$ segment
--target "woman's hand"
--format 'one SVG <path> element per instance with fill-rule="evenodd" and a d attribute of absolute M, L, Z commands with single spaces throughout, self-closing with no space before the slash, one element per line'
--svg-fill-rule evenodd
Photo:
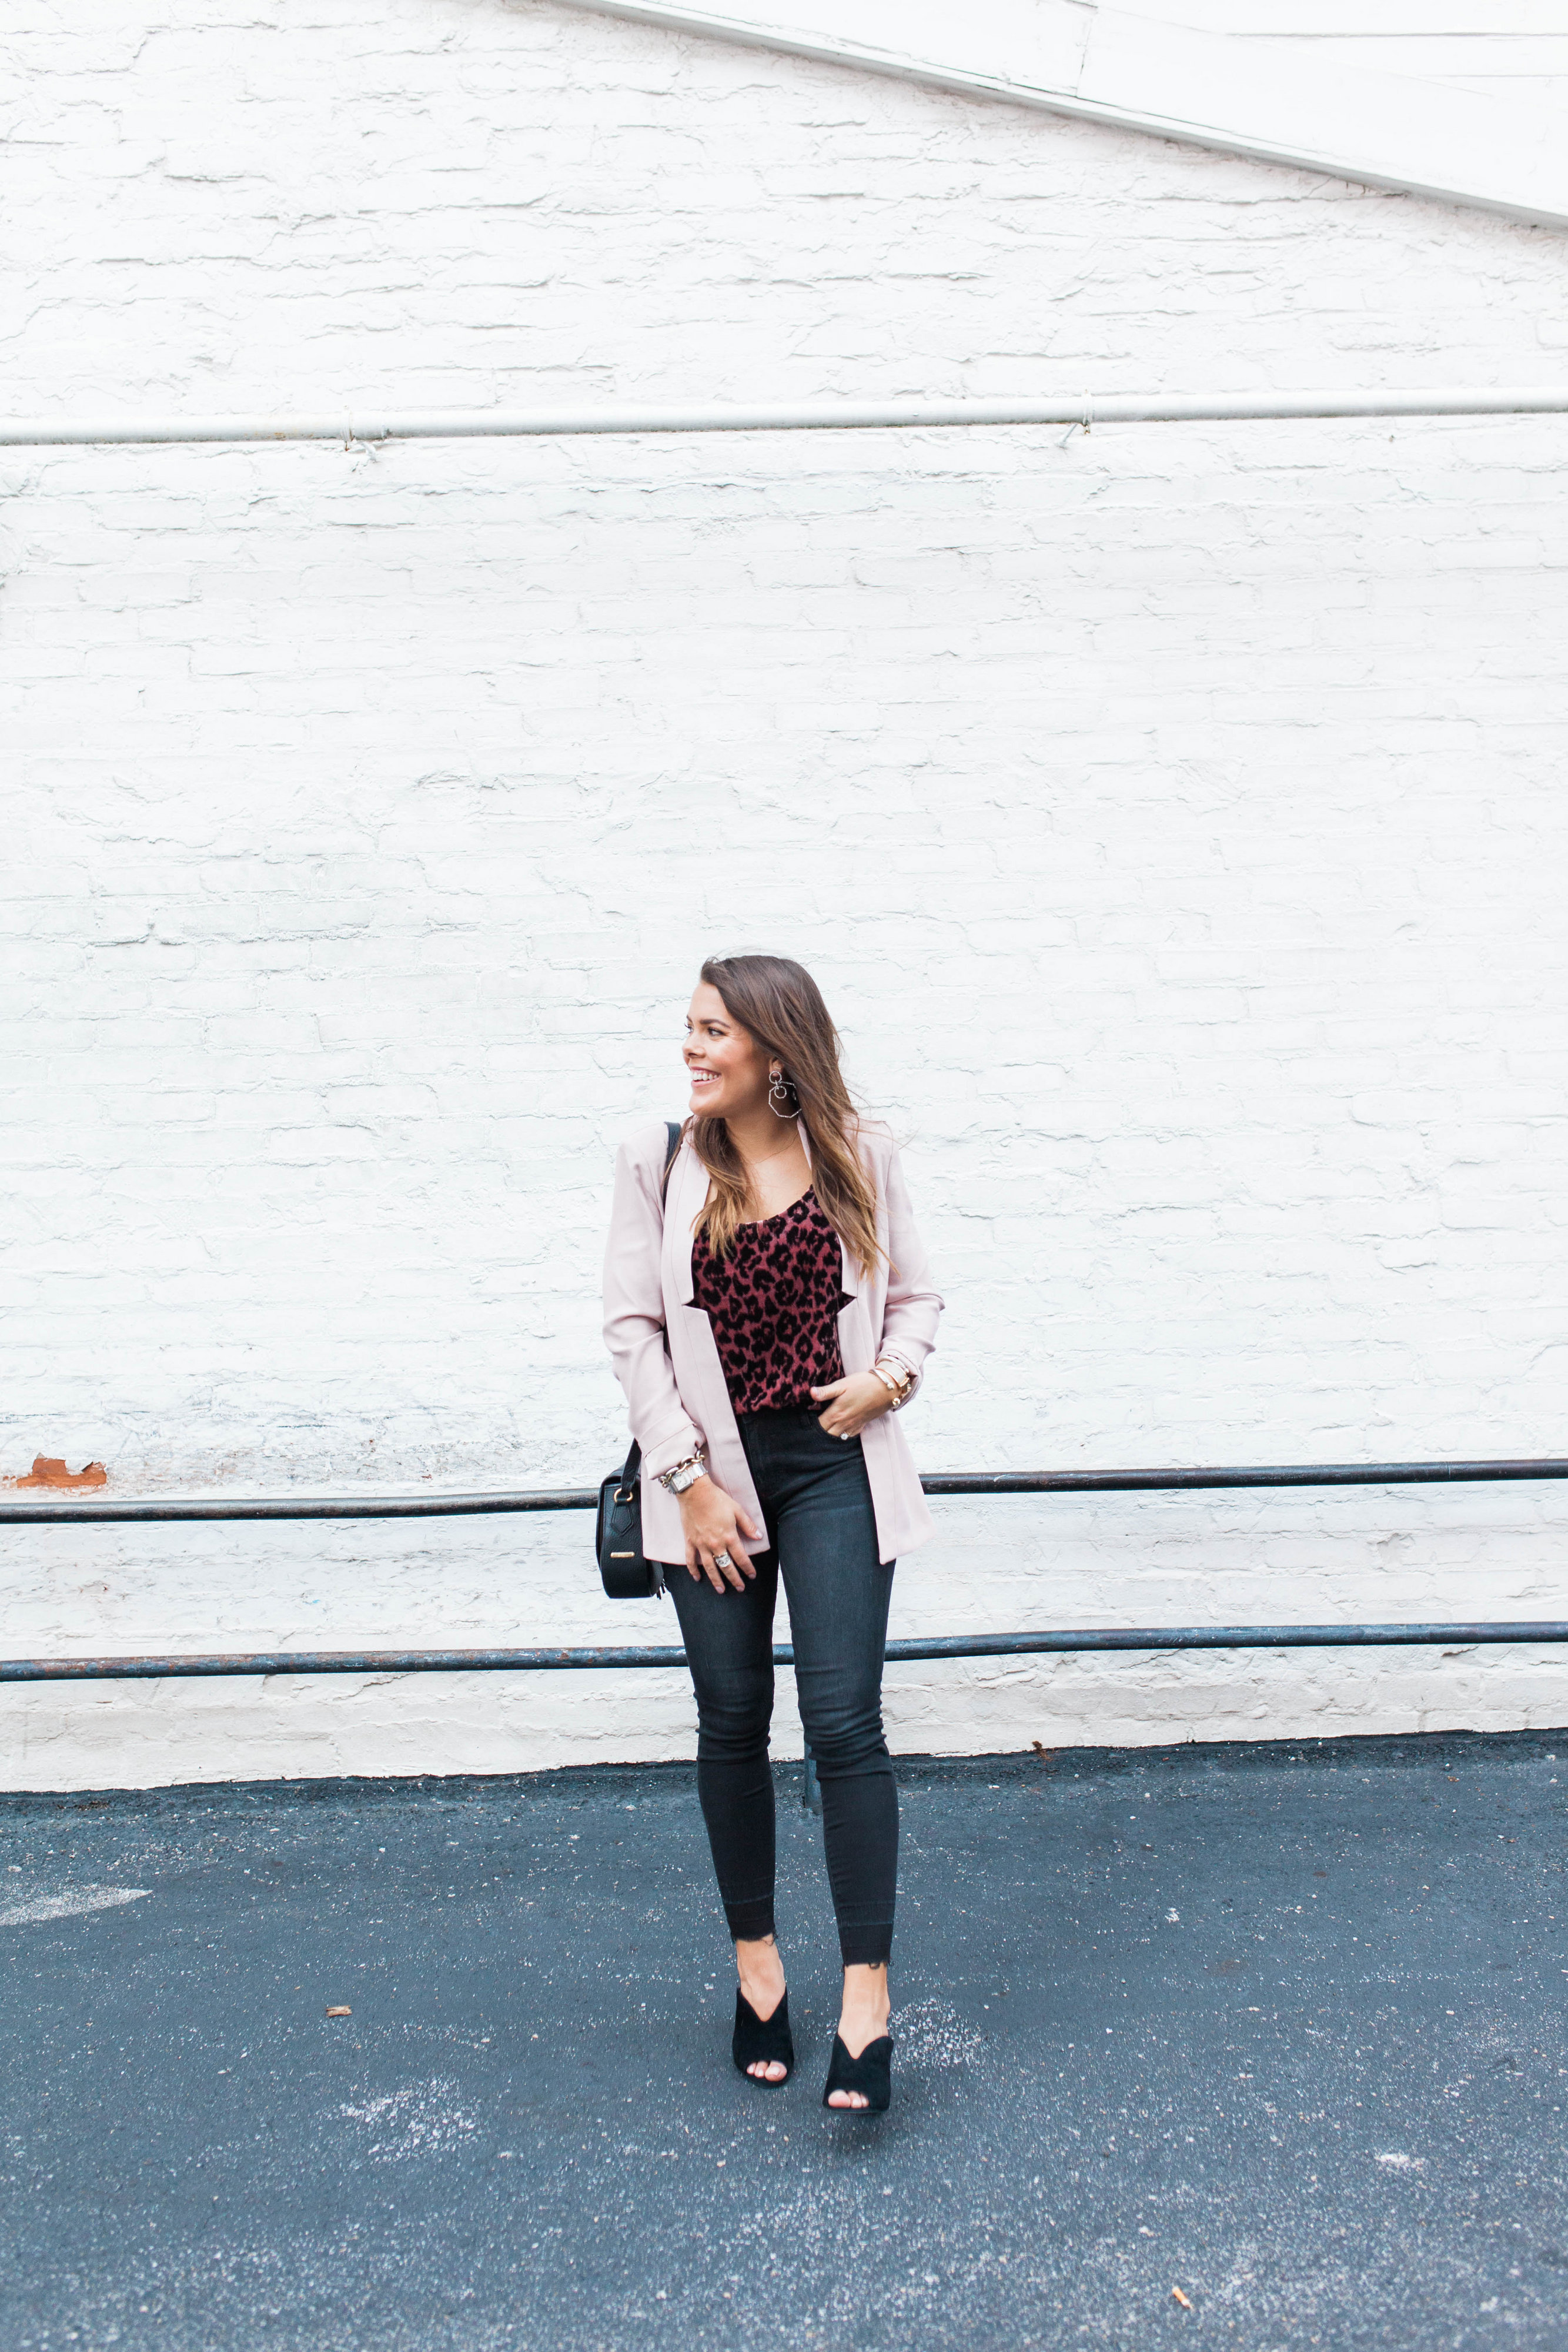
<path fill-rule="evenodd" d="M 759 1531 L 711 1476 L 704 1475 L 679 1494 L 687 1568 L 695 1581 L 704 1573 L 716 1591 L 723 1593 L 727 1584 L 738 1591 L 757 1572 L 740 1537 L 755 1540 Z"/>
<path fill-rule="evenodd" d="M 894 1402 L 892 1391 L 875 1373 L 866 1372 L 849 1376 L 810 1391 L 813 1400 L 827 1406 L 819 1417 L 819 1425 L 829 1434 L 847 1440 L 858 1434 L 868 1424 L 890 1410 Z"/>

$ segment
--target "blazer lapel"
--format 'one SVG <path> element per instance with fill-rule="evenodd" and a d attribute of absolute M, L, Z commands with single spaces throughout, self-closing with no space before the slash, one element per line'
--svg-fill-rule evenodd
<path fill-rule="evenodd" d="M 706 1200 L 708 1187 L 707 1172 L 688 1140 L 683 1141 L 672 1171 L 665 1202 L 664 1237 L 667 1295 L 672 1291 L 680 1303 L 689 1307 L 693 1301 L 692 1226 Z"/>

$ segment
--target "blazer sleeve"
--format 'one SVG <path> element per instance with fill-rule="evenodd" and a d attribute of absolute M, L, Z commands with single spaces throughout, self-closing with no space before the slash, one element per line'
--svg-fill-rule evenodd
<path fill-rule="evenodd" d="M 604 1262 L 604 1334 L 615 1373 L 627 1397 L 632 1433 L 642 1450 L 645 1473 L 653 1476 L 698 1449 L 699 1434 L 681 1402 L 666 1346 L 661 1266 L 663 1237 L 662 1150 L 651 1157 L 631 1141 L 622 1146 L 616 1160 L 612 1209 Z"/>
<path fill-rule="evenodd" d="M 891 1265 L 883 1320 L 882 1343 L 903 1360 L 919 1386 L 925 1362 L 933 1349 L 944 1301 L 931 1282 L 926 1254 L 917 1232 L 897 1150 L 893 1147 L 882 1179 Z"/>

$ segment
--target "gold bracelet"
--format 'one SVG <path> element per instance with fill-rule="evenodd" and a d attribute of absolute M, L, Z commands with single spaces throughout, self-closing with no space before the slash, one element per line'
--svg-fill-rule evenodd
<path fill-rule="evenodd" d="M 889 1390 L 894 1401 L 894 1411 L 906 1402 L 913 1390 L 915 1383 L 913 1373 L 901 1367 L 901 1377 L 895 1376 L 880 1360 L 872 1367 L 873 1372 Z"/>

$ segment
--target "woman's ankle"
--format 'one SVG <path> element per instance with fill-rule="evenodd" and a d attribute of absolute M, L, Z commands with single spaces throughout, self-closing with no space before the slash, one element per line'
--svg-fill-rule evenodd
<path fill-rule="evenodd" d="M 754 1990 L 775 2000 L 785 1990 L 785 1975 L 775 1936 L 770 1935 L 758 1939 L 735 1939 L 737 1972 L 742 1990 L 750 2001 Z"/>
<path fill-rule="evenodd" d="M 874 2039 L 885 2031 L 890 2011 L 890 2001 L 887 1963 L 853 1964 L 844 1967 L 840 2024 L 866 2029 L 865 2039 Z"/>

